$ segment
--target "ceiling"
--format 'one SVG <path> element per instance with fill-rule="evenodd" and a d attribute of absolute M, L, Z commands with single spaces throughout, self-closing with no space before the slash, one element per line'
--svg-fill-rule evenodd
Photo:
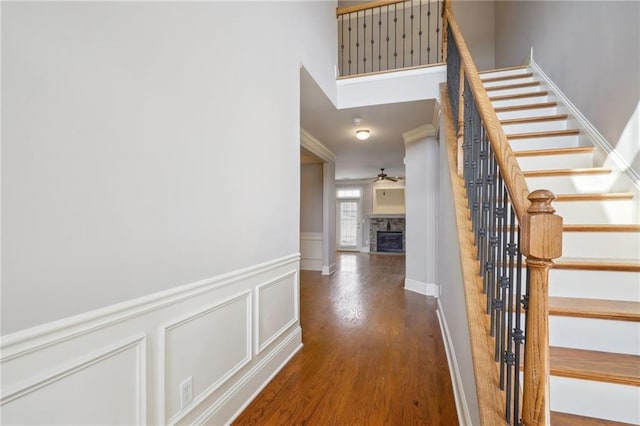
<path fill-rule="evenodd" d="M 383 167 L 389 176 L 404 176 L 404 142 L 401 134 L 427 124 L 431 124 L 436 100 L 416 101 L 337 110 L 332 103 L 304 68 L 301 71 L 301 126 L 314 137 L 330 149 L 336 156 L 336 180 L 374 178 Z M 355 130 L 363 127 L 371 131 L 370 139 L 363 141 L 356 139 Z M 361 118 L 361 123 L 358 127 L 353 123 L 354 118 Z"/>

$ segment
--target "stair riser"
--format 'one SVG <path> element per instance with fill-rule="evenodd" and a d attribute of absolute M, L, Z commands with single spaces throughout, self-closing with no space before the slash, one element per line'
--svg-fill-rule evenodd
<path fill-rule="evenodd" d="M 523 139 L 516 139 L 510 140 L 510 144 L 513 151 L 534 150 L 577 147 L 579 144 L 579 135 L 571 135 L 569 136 L 565 136 L 543 137 Z"/>
<path fill-rule="evenodd" d="M 520 69 L 515 69 L 498 71 L 494 71 L 480 74 L 480 78 L 483 80 L 497 77 L 510 76 L 529 73 L 532 72 L 527 68 L 518 68 Z"/>
<path fill-rule="evenodd" d="M 488 82 L 482 83 L 488 92 L 492 87 L 496 87 L 514 84 L 519 84 L 526 83 L 534 81 L 534 77 L 522 77 L 520 78 L 516 78 L 512 79 L 502 80 L 492 82 Z"/>
<path fill-rule="evenodd" d="M 592 201 L 570 202 L 557 202 L 553 204 L 556 209 L 556 213 L 564 218 L 564 222 L 568 224 L 625 224 L 640 223 L 640 218 L 634 210 L 635 204 L 634 200 L 618 200 L 614 201 Z M 631 255 L 621 257 L 638 257 Z M 566 253 L 565 256 L 570 256 Z M 605 256 L 610 257 L 615 255 Z"/>
<path fill-rule="evenodd" d="M 581 153 L 579 154 L 567 154 L 551 155 L 522 157 L 518 157 L 518 162 L 522 171 L 533 170 L 554 170 L 566 168 L 587 168 L 593 166 L 593 153 Z"/>
<path fill-rule="evenodd" d="M 523 110 L 497 112 L 497 115 L 500 120 L 509 119 L 523 118 L 534 117 L 538 117 L 557 114 L 560 109 L 556 106 L 553 107 L 535 108 Z"/>
<path fill-rule="evenodd" d="M 573 175 L 571 176 L 535 177 L 527 177 L 526 180 L 530 191 L 537 189 L 548 189 L 557 194 L 571 194 L 600 193 L 607 192 L 611 184 L 609 175 Z"/>
<path fill-rule="evenodd" d="M 562 255 L 566 257 L 583 257 L 640 259 L 640 233 L 634 232 L 563 232 L 563 250 Z M 570 203 L 578 205 L 591 203 Z M 563 204 L 557 202 L 556 206 Z M 564 220 L 568 221 L 569 217 Z"/>
<path fill-rule="evenodd" d="M 640 302 L 640 272 L 611 271 L 589 270 L 575 270 L 551 269 L 549 276 L 549 296 L 603 299 Z"/>
<path fill-rule="evenodd" d="M 501 89 L 497 90 L 489 88 L 490 87 L 485 87 L 487 91 L 489 97 L 498 96 L 518 94 L 535 92 L 543 90 L 543 86 L 542 88 L 541 85 L 532 86 L 509 88 Z M 516 85 L 511 81 L 506 81 L 502 86 L 512 85 Z"/>
<path fill-rule="evenodd" d="M 577 414 L 585 416 L 635 424 L 640 424 L 640 388 L 633 386 L 599 382 L 552 376 L 550 380 L 551 410 Z"/>
<path fill-rule="evenodd" d="M 491 102 L 494 108 L 506 107 L 511 106 L 524 105 L 536 103 L 542 103 L 546 102 L 550 100 L 548 95 L 541 95 L 535 96 L 521 98 L 502 100 L 495 100 Z"/>
<path fill-rule="evenodd" d="M 599 319 L 550 315 L 549 320 L 549 341 L 551 346 L 567 347 L 572 348 L 640 355 L 640 322 L 619 321 Z"/>
<path fill-rule="evenodd" d="M 513 134 L 535 132 L 549 131 L 556 130 L 567 130 L 567 120 L 552 120 L 550 121 L 537 122 L 529 123 L 507 124 L 503 124 L 503 128 L 506 134 Z"/>

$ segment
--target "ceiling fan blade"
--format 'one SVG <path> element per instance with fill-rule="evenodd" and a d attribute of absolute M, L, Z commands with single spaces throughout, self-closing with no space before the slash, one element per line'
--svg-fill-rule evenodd
<path fill-rule="evenodd" d="M 372 180 L 371 183 L 374 183 L 379 181 L 379 178 L 376 178 Z"/>
<path fill-rule="evenodd" d="M 398 180 L 398 179 L 390 177 L 385 177 L 385 179 L 393 182 L 397 182 Z"/>

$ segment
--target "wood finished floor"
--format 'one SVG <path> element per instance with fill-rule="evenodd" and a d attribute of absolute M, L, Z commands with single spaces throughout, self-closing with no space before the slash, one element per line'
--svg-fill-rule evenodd
<path fill-rule="evenodd" d="M 236 425 L 458 425 L 457 417 L 445 352 L 437 318 L 435 300 L 403 289 L 405 256 L 373 255 L 361 253 L 338 253 L 337 272 L 329 277 L 308 271 L 301 271 L 301 320 L 304 346 L 235 421 Z"/>

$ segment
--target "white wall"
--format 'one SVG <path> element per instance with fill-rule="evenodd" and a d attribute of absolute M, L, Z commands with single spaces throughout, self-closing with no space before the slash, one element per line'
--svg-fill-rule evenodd
<path fill-rule="evenodd" d="M 621 137 L 640 101 L 640 1 L 579 1 L 575 2 L 557 1 L 511 1 L 496 3 L 496 65 L 501 67 L 522 64 L 533 46 L 534 60 L 571 101 L 611 144 L 622 152 L 634 152 L 636 157 L 625 158 L 640 174 L 640 157 L 637 139 L 625 142 L 635 144 L 635 149 L 618 147 Z"/>
<path fill-rule="evenodd" d="M 335 102 L 335 2 L 268 3 L 264 2 L 150 3 L 2 3 L 2 348 L 2 423 L 159 424 L 176 421 L 226 424 L 300 347 L 298 268 L 300 180 L 299 78 L 301 63 Z M 194 401 L 182 411 L 177 405 L 178 383 L 192 375 Z"/>
<path fill-rule="evenodd" d="M 434 137 L 426 137 L 416 140 L 405 142 L 406 198 L 406 274 L 405 287 L 417 290 L 429 295 L 437 296 L 436 288 L 437 256 L 436 244 L 437 236 L 436 224 L 437 216 L 438 170 L 438 150 L 436 141 Z"/>
<path fill-rule="evenodd" d="M 297 252 L 299 211 L 299 70 L 301 62 L 335 101 L 335 11 L 331 2 L 267 3 L 3 3 L 2 24 L 3 141 L 2 220 L 2 331 L 8 333 Z M 245 130 L 259 130 L 260 138 L 247 138 Z"/>
<path fill-rule="evenodd" d="M 300 232 L 322 232 L 322 213 L 323 177 L 322 172 L 323 166 L 321 162 L 317 164 L 309 164 L 301 165 L 301 171 L 300 228 Z"/>
<path fill-rule="evenodd" d="M 453 384 L 458 396 L 468 412 L 472 425 L 480 424 L 475 382 L 466 310 L 465 297 L 455 215 L 446 149 L 444 138 L 444 130 L 441 129 L 439 143 L 439 165 L 438 217 L 437 224 L 438 269 L 437 280 L 440 290 L 439 307 L 441 322 L 447 325 L 442 327 L 448 331 L 445 341 L 450 359 L 450 368 L 461 381 L 454 380 Z M 451 362 L 451 354 L 455 354 L 453 366 Z"/>
<path fill-rule="evenodd" d="M 452 10 L 475 63 L 479 70 L 493 69 L 495 64 L 495 37 L 494 24 L 496 3 L 511 3 L 511 2 L 479 0 L 480 1 L 454 0 L 452 3 Z"/>
<path fill-rule="evenodd" d="M 328 275 L 334 272 L 336 267 L 336 251 L 337 247 L 336 242 L 336 196 L 335 173 L 335 162 L 328 162 L 323 164 L 323 210 L 323 227 L 324 231 L 323 242 L 323 257 L 322 274 Z"/>

